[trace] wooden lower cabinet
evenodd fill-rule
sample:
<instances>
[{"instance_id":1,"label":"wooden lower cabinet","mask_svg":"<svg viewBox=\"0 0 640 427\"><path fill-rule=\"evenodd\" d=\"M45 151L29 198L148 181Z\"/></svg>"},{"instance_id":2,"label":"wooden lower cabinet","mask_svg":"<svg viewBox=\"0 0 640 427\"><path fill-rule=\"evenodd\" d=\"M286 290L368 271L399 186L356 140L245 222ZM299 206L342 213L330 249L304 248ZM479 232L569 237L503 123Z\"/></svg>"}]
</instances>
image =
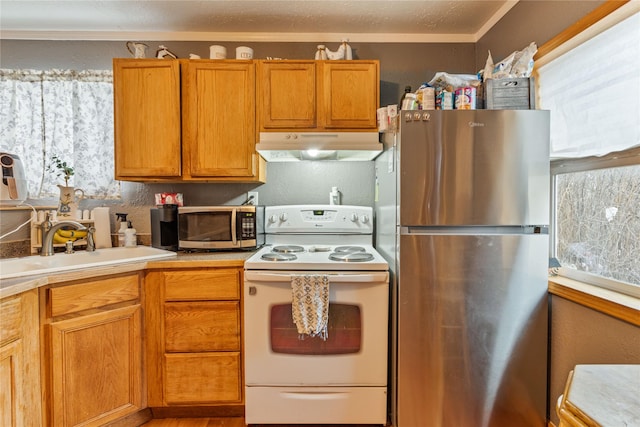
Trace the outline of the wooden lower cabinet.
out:
<instances>
[{"instance_id":1,"label":"wooden lower cabinet","mask_svg":"<svg viewBox=\"0 0 640 427\"><path fill-rule=\"evenodd\" d=\"M146 407L146 395L144 386L142 340L141 273L129 273L91 280L75 282L41 289L42 324L44 341L43 367L46 392L45 424L52 426L97 426L104 425L135 413Z\"/></svg>"},{"instance_id":2,"label":"wooden lower cabinet","mask_svg":"<svg viewBox=\"0 0 640 427\"><path fill-rule=\"evenodd\" d=\"M36 290L30 290L17 295L4 298L0 302L0 426L11 426L40 427L42 423L39 352L38 313L38 296Z\"/></svg>"},{"instance_id":3,"label":"wooden lower cabinet","mask_svg":"<svg viewBox=\"0 0 640 427\"><path fill-rule=\"evenodd\" d=\"M239 405L243 403L242 389L241 322L240 298L242 274L242 268L202 268L204 269L162 270L148 272L145 281L146 307L145 330L147 339L148 399L149 407Z\"/></svg>"}]
</instances>

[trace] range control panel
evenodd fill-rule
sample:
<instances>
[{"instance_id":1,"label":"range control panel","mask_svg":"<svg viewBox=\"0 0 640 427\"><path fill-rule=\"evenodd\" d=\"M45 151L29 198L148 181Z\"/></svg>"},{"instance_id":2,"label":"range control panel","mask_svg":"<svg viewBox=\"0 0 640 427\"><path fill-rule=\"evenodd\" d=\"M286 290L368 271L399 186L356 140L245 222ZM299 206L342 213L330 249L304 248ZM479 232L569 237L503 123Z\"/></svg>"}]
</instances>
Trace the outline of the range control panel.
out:
<instances>
[{"instance_id":1,"label":"range control panel","mask_svg":"<svg viewBox=\"0 0 640 427\"><path fill-rule=\"evenodd\" d=\"M372 207L340 205L288 205L280 206L265 207L265 233L317 233L372 234L373 230Z\"/></svg>"}]
</instances>

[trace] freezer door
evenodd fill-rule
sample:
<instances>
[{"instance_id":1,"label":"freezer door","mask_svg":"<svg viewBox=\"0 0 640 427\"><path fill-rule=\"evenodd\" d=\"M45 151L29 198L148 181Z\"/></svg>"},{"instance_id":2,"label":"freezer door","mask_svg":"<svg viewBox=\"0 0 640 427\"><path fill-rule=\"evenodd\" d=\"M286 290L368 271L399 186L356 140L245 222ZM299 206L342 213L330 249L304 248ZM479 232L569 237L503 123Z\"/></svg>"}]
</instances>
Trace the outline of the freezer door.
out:
<instances>
[{"instance_id":1,"label":"freezer door","mask_svg":"<svg viewBox=\"0 0 640 427\"><path fill-rule=\"evenodd\" d=\"M398 306L397 427L432 427L449 426L472 427L544 427L547 411L547 318L548 308L546 267L548 235L452 235L402 234L400 239L399 296Z\"/></svg>"},{"instance_id":2,"label":"freezer door","mask_svg":"<svg viewBox=\"0 0 640 427\"><path fill-rule=\"evenodd\" d=\"M549 112L540 110L456 110L431 112L429 120L402 121L399 147L400 161L400 224L405 226L424 225L496 225L549 224Z\"/></svg>"}]
</instances>

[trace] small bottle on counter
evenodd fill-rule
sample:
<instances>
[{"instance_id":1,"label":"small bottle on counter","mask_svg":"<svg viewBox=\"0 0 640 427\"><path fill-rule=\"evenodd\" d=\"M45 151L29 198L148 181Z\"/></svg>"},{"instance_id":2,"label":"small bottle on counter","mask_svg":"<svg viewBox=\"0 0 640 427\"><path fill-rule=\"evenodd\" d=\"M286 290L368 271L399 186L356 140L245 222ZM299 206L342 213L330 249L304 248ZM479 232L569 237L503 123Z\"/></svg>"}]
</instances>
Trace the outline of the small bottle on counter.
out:
<instances>
[{"instance_id":1,"label":"small bottle on counter","mask_svg":"<svg viewBox=\"0 0 640 427\"><path fill-rule=\"evenodd\" d=\"M132 227L132 225L131 221L128 221L128 228L125 229L124 234L124 246L127 247L136 247L137 245L137 233L136 229Z\"/></svg>"},{"instance_id":2,"label":"small bottle on counter","mask_svg":"<svg viewBox=\"0 0 640 427\"><path fill-rule=\"evenodd\" d=\"M117 219L118 222L119 220L119 228L117 233L118 237L118 246L120 247L124 247L125 245L125 232L128 228L127 215L126 213L116 213Z\"/></svg>"}]
</instances>

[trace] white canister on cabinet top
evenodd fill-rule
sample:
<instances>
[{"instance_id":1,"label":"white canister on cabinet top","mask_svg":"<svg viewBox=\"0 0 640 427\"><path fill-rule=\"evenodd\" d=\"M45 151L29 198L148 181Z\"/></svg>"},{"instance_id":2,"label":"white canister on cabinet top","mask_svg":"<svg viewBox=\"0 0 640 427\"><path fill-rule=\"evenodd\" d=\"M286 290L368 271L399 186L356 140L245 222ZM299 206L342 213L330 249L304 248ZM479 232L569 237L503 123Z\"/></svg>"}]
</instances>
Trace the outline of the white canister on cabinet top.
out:
<instances>
[{"instance_id":1,"label":"white canister on cabinet top","mask_svg":"<svg viewBox=\"0 0 640 427\"><path fill-rule=\"evenodd\" d=\"M219 45L211 45L210 48L210 59L226 59L227 55L227 51L226 47Z\"/></svg>"},{"instance_id":2,"label":"white canister on cabinet top","mask_svg":"<svg viewBox=\"0 0 640 427\"><path fill-rule=\"evenodd\" d=\"M247 60L253 59L253 49L249 47L245 46L241 46L236 48L236 59Z\"/></svg>"}]
</instances>

